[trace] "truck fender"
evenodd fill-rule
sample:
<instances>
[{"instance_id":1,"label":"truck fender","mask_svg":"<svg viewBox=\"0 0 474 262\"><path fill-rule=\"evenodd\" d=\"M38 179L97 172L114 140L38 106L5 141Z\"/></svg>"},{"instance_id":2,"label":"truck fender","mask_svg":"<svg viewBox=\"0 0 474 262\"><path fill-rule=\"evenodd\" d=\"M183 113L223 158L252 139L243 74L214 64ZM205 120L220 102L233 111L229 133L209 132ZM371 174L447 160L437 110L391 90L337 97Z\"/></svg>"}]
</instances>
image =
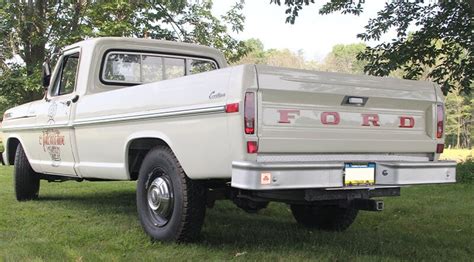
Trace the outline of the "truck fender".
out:
<instances>
[{"instance_id":1,"label":"truck fender","mask_svg":"<svg viewBox=\"0 0 474 262\"><path fill-rule=\"evenodd\" d=\"M127 138L124 149L123 148L125 162L125 166L128 178L132 180L136 179L131 171L132 165L130 158L130 150L132 145L136 142L140 140L149 140L157 143L150 144L150 148L143 149L147 151L157 145L167 145L173 151L173 144L170 138L165 134L161 132L152 130L147 131L141 131L133 133L129 136ZM176 156L178 159L179 162L178 156Z\"/></svg>"},{"instance_id":2,"label":"truck fender","mask_svg":"<svg viewBox=\"0 0 474 262\"><path fill-rule=\"evenodd\" d=\"M4 145L5 155L4 153L5 158L4 161L6 165L13 165L14 163L14 159L16 152L17 147L19 144L23 145L23 148L26 155L28 159L31 159L31 155L29 153L29 148L26 147L24 142L22 138L17 134L9 134L7 138L5 140L5 147Z\"/></svg>"}]
</instances>

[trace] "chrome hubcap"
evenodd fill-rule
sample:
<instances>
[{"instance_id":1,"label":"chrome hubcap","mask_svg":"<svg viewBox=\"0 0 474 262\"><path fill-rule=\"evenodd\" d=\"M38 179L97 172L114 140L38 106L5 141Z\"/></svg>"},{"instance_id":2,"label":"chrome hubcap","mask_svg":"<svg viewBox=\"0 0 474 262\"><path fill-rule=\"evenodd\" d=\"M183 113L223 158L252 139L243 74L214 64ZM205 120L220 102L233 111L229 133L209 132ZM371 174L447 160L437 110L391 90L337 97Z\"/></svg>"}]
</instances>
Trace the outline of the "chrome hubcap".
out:
<instances>
[{"instance_id":1,"label":"chrome hubcap","mask_svg":"<svg viewBox=\"0 0 474 262\"><path fill-rule=\"evenodd\" d=\"M172 213L173 207L173 201L174 199L172 189L170 185L170 181L163 176L159 176L154 179L151 183L148 189L147 198L149 207L155 216L156 220L155 226L162 226L166 224L168 220Z\"/></svg>"}]
</instances>

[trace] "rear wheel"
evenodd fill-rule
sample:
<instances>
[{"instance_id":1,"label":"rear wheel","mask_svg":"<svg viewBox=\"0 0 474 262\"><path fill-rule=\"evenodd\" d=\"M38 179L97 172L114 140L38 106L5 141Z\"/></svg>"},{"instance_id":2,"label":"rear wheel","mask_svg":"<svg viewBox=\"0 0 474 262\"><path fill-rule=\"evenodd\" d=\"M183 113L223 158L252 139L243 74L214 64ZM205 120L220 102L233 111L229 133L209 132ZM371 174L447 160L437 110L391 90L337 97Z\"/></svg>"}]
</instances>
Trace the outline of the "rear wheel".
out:
<instances>
[{"instance_id":1,"label":"rear wheel","mask_svg":"<svg viewBox=\"0 0 474 262\"><path fill-rule=\"evenodd\" d=\"M330 231L343 231L347 229L355 220L358 214L358 210L356 209L339 207L337 206L321 206L299 205L291 205L291 210L294 217L298 223L304 226L309 228L313 228Z\"/></svg>"},{"instance_id":2,"label":"rear wheel","mask_svg":"<svg viewBox=\"0 0 474 262\"><path fill-rule=\"evenodd\" d=\"M38 198L40 185L40 180L39 176L31 167L23 148L20 143L17 148L15 157L14 166L14 184L16 199L19 201L24 201L33 200Z\"/></svg>"},{"instance_id":3,"label":"rear wheel","mask_svg":"<svg viewBox=\"0 0 474 262\"><path fill-rule=\"evenodd\" d=\"M139 218L144 231L155 240L182 242L191 241L197 238L199 234L204 220L206 205L206 189L198 182L192 180L187 177L178 161L172 151L167 146L158 146L151 150L145 157L139 172L137 187L137 206Z\"/></svg>"}]
</instances>

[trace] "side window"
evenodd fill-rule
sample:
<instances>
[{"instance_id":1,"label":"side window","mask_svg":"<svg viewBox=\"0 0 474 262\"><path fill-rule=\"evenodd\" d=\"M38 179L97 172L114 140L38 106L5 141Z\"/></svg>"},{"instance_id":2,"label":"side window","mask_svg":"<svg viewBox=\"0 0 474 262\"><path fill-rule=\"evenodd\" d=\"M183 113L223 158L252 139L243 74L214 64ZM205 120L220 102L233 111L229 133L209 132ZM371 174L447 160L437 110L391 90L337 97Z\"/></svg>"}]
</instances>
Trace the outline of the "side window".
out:
<instances>
[{"instance_id":1,"label":"side window","mask_svg":"<svg viewBox=\"0 0 474 262\"><path fill-rule=\"evenodd\" d=\"M105 64L104 76L104 80L126 82L133 83L137 83L141 82L140 78L140 74L141 60L140 55L132 54L111 53L107 56Z\"/></svg>"},{"instance_id":2,"label":"side window","mask_svg":"<svg viewBox=\"0 0 474 262\"><path fill-rule=\"evenodd\" d=\"M148 83L153 82L181 77L187 74L193 74L217 69L217 65L213 61L192 58L178 57L163 55L140 53L126 53L121 51L107 53L101 74L101 81L113 83L136 84Z\"/></svg>"},{"instance_id":3,"label":"side window","mask_svg":"<svg viewBox=\"0 0 474 262\"><path fill-rule=\"evenodd\" d=\"M142 58L142 82L147 83L151 82L160 81L164 79L164 71L163 60L162 58L157 56L143 55Z\"/></svg>"},{"instance_id":4,"label":"side window","mask_svg":"<svg viewBox=\"0 0 474 262\"><path fill-rule=\"evenodd\" d=\"M180 58L164 58L165 70L165 79L171 79L183 76L185 75L185 60Z\"/></svg>"},{"instance_id":5,"label":"side window","mask_svg":"<svg viewBox=\"0 0 474 262\"><path fill-rule=\"evenodd\" d=\"M215 63L211 61L194 59L189 59L188 62L189 72L190 74L194 74L211 71L217 69L217 67Z\"/></svg>"},{"instance_id":6,"label":"side window","mask_svg":"<svg viewBox=\"0 0 474 262\"><path fill-rule=\"evenodd\" d=\"M54 83L53 88L51 94L52 96L56 96L68 94L73 92L75 88L76 82L76 78L79 61L79 53L75 53L70 55L63 57L59 71Z\"/></svg>"}]
</instances>

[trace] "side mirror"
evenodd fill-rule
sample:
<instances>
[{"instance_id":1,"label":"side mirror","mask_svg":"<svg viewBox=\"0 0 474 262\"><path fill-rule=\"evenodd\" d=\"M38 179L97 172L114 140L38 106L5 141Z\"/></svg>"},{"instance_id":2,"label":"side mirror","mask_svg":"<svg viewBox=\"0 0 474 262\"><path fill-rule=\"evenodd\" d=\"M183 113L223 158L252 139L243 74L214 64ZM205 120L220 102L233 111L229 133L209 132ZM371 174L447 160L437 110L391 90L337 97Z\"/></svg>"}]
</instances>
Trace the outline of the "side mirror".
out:
<instances>
[{"instance_id":1,"label":"side mirror","mask_svg":"<svg viewBox=\"0 0 474 262\"><path fill-rule=\"evenodd\" d=\"M51 74L51 69L50 65L48 61L45 61L42 65L42 84L45 90L47 90L49 86L50 82Z\"/></svg>"}]
</instances>

